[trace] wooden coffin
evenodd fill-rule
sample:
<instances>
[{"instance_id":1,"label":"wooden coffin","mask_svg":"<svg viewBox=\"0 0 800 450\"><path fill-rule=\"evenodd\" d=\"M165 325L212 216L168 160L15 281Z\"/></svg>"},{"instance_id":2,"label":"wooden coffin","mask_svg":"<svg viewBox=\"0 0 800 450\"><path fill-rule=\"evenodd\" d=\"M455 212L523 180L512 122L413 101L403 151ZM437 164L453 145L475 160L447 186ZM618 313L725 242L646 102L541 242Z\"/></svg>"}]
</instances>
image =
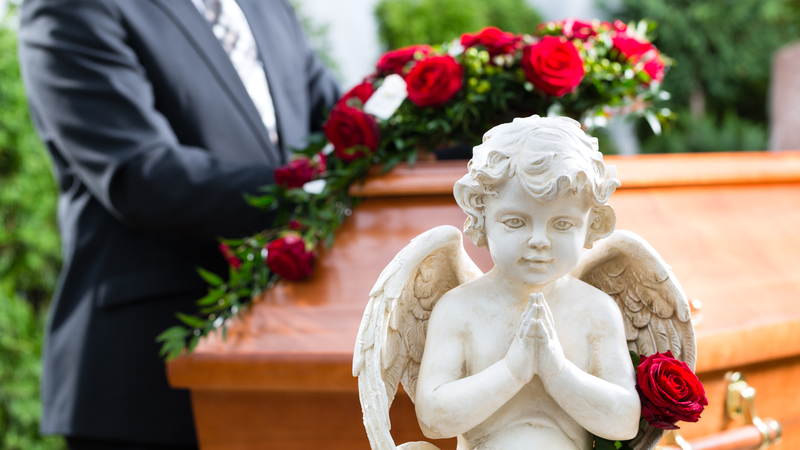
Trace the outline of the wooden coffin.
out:
<instances>
[{"instance_id":1,"label":"wooden coffin","mask_svg":"<svg viewBox=\"0 0 800 450\"><path fill-rule=\"evenodd\" d=\"M463 225L465 217L452 198L452 184L466 172L465 162L441 162L396 169L389 174L372 178L356 192L365 199L337 235L333 249L321 251L312 279L299 283L282 283L255 304L230 330L225 343L215 335L201 343L194 354L170 362L167 373L173 386L190 389L201 449L370 449L363 426L356 381L351 374L352 355L358 326L369 292L382 269L414 236L440 224ZM682 424L681 434L690 440L737 426L726 419L724 411L725 373L740 369L757 392L758 413L783 423L784 441L778 448L800 448L800 166L800 152L776 154L756 153L606 157L607 164L616 164L622 185L610 202L618 214L617 228L634 231L651 243L671 266L690 298L702 300L702 322L697 328L698 350L697 371L706 388L709 404L699 424ZM422 439L409 398L399 394L391 410L393 436L398 444ZM468 252L484 272L493 266L488 253L465 241ZM453 440L436 443L444 450L456 448Z\"/></svg>"}]
</instances>

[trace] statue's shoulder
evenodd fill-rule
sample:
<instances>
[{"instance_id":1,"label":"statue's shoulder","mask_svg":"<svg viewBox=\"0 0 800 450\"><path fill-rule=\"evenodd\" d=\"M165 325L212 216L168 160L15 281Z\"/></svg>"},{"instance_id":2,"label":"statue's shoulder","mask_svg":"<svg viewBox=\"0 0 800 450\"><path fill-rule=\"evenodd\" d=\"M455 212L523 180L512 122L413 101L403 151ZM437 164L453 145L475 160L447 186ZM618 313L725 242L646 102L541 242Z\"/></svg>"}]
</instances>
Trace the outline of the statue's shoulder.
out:
<instances>
[{"instance_id":1,"label":"statue's shoulder","mask_svg":"<svg viewBox=\"0 0 800 450\"><path fill-rule=\"evenodd\" d=\"M577 278L569 276L569 295L573 298L572 303L577 311L595 320L610 321L617 322L620 317L620 310L615 300L610 296L601 290Z\"/></svg>"},{"instance_id":2,"label":"statue's shoulder","mask_svg":"<svg viewBox=\"0 0 800 450\"><path fill-rule=\"evenodd\" d=\"M482 275L474 279L464 283L446 292L439 300L433 310L431 317L431 321L447 321L454 326L460 326L467 321L479 311L487 307L487 301L488 293L491 292L491 286L488 284L486 275Z\"/></svg>"}]
</instances>

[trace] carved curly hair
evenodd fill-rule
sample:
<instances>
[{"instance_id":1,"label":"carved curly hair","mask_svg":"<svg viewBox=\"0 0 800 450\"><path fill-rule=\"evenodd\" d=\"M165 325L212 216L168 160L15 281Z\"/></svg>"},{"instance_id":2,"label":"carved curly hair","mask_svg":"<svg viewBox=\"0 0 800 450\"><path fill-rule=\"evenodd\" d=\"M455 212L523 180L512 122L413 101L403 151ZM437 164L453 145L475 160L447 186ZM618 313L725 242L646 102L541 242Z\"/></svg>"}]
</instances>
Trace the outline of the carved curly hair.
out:
<instances>
[{"instance_id":1,"label":"carved curly hair","mask_svg":"<svg viewBox=\"0 0 800 450\"><path fill-rule=\"evenodd\" d=\"M484 246L486 242L485 231L484 201L486 195L498 196L497 188L503 182L518 175L521 186L537 200L547 202L557 199L567 192L586 192L593 205L595 223L613 209L601 209L619 185L614 166L605 167L596 138L585 135L577 121L564 117L553 117L543 118L536 115L526 118L515 118L513 122L499 125L485 133L482 144L474 147L473 156L468 165L469 172L454 185L454 195L458 204L467 215L464 231L478 247ZM587 240L587 246L591 248L591 242L599 236Z\"/></svg>"}]
</instances>

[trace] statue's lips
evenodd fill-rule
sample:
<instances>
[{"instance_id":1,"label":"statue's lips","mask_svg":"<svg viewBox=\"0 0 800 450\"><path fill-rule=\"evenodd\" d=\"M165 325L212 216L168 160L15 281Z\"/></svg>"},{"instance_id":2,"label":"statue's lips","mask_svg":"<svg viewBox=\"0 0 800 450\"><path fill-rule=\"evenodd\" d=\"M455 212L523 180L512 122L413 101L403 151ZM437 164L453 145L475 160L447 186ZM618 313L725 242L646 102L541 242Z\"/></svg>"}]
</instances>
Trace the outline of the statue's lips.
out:
<instances>
[{"instance_id":1,"label":"statue's lips","mask_svg":"<svg viewBox=\"0 0 800 450\"><path fill-rule=\"evenodd\" d=\"M520 264L530 266L535 268L544 266L552 262L552 258L541 256L533 256L531 257L525 257L521 258L519 262Z\"/></svg>"}]
</instances>

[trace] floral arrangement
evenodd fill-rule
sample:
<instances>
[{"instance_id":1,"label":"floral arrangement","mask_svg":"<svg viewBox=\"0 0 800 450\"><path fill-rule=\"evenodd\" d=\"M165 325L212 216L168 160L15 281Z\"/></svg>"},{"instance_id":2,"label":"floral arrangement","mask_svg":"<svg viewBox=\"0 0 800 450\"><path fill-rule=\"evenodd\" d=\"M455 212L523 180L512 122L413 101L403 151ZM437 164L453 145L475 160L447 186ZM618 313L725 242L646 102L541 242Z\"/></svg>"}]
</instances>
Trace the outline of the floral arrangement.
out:
<instances>
[{"instance_id":1,"label":"floral arrangement","mask_svg":"<svg viewBox=\"0 0 800 450\"><path fill-rule=\"evenodd\" d=\"M697 422L708 403L703 385L688 365L684 362L677 360L670 351L663 353L658 352L649 356L641 356L631 351L631 357L636 373L636 387L641 403L641 428L646 424L665 430L677 430L677 421ZM630 449L626 442L606 440L595 436L595 450L625 450Z\"/></svg>"},{"instance_id":2,"label":"floral arrangement","mask_svg":"<svg viewBox=\"0 0 800 450\"><path fill-rule=\"evenodd\" d=\"M265 187L263 195L247 198L253 206L275 211L274 228L241 240L223 240L220 249L230 266L228 280L202 269L199 274L210 284L209 294L197 301L199 309L195 315L177 314L182 323L161 333L162 353L168 360L193 349L201 337L219 328L225 338L227 320L280 279L299 280L312 274L315 247L322 242L332 246L334 234L358 202L348 194L350 185L364 179L371 165L380 165L385 172L401 161L413 165L420 155L459 144L477 145L484 131L518 116L541 115L566 115L581 121L588 131L606 124L612 116L640 115L647 118L656 133L671 114L668 110L655 108L654 101L668 97L659 87L670 62L646 38L647 22L631 23L569 20L541 23L531 35L518 35L491 28L462 35L460 39L437 46L417 45L386 52L378 61L374 72L343 96L332 109L321 134L312 135L306 148L294 150L294 160L274 172L275 184Z\"/></svg>"}]
</instances>

